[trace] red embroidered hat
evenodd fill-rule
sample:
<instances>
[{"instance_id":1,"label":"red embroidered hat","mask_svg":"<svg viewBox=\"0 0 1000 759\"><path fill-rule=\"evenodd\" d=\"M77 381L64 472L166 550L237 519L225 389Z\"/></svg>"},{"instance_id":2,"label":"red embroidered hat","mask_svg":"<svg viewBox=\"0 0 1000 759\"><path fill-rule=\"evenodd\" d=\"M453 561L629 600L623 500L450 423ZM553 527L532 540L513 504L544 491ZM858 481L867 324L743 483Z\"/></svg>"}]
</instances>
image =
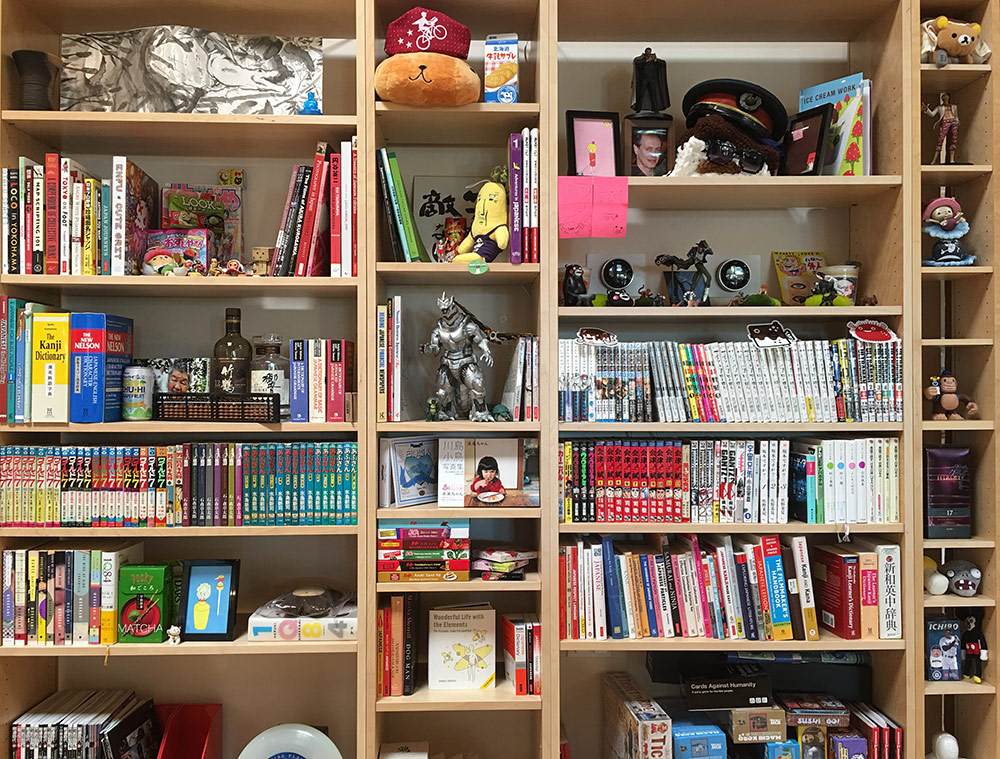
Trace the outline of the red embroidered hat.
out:
<instances>
[{"instance_id":1,"label":"red embroidered hat","mask_svg":"<svg viewBox=\"0 0 1000 759\"><path fill-rule=\"evenodd\" d=\"M432 52L467 59L470 47L471 36L469 28L442 13L416 6L389 24L386 35L385 51L388 56L401 53Z\"/></svg>"}]
</instances>

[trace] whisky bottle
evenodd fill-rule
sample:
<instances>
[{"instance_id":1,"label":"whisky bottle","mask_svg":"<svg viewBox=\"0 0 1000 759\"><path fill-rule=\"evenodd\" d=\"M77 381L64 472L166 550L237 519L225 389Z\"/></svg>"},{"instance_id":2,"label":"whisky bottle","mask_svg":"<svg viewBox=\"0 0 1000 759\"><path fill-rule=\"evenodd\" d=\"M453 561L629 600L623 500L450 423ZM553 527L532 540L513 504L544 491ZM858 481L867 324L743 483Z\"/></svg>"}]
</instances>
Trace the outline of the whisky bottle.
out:
<instances>
[{"instance_id":1,"label":"whisky bottle","mask_svg":"<svg viewBox=\"0 0 1000 759\"><path fill-rule=\"evenodd\" d=\"M212 392L228 394L246 394L249 389L249 366L251 359L251 344L240 334L241 312L240 308L226 308L226 334L216 342L212 362Z\"/></svg>"}]
</instances>

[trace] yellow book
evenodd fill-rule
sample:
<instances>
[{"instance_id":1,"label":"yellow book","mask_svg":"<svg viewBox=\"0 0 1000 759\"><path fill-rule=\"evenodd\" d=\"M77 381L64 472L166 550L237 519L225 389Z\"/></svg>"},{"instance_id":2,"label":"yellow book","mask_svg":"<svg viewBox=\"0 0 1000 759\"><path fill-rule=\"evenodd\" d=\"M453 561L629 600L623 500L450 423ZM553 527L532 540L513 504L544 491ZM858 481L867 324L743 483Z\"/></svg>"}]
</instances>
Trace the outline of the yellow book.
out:
<instances>
[{"instance_id":1,"label":"yellow book","mask_svg":"<svg viewBox=\"0 0 1000 759\"><path fill-rule=\"evenodd\" d=\"M117 643L118 613L117 603L118 595L119 570L122 566L140 563L143 559L143 543L131 543L123 540L120 544L109 547L102 551L101 570L100 645Z\"/></svg>"},{"instance_id":2,"label":"yellow book","mask_svg":"<svg viewBox=\"0 0 1000 759\"><path fill-rule=\"evenodd\" d=\"M564 499L563 503L564 509L564 522L573 522L572 473L572 441L564 441L563 446L563 482L559 484L563 487L564 493Z\"/></svg>"},{"instance_id":3,"label":"yellow book","mask_svg":"<svg viewBox=\"0 0 1000 759\"><path fill-rule=\"evenodd\" d=\"M32 405L32 418L33 422L64 423L69 422L69 313L43 312L34 314L31 351L32 361L31 379Z\"/></svg>"},{"instance_id":4,"label":"yellow book","mask_svg":"<svg viewBox=\"0 0 1000 759\"><path fill-rule=\"evenodd\" d=\"M83 247L83 274L88 275L97 275L99 271L99 254L100 238L98 226L100 217L101 184L98 180L91 178L85 178L84 183Z\"/></svg>"}]
</instances>

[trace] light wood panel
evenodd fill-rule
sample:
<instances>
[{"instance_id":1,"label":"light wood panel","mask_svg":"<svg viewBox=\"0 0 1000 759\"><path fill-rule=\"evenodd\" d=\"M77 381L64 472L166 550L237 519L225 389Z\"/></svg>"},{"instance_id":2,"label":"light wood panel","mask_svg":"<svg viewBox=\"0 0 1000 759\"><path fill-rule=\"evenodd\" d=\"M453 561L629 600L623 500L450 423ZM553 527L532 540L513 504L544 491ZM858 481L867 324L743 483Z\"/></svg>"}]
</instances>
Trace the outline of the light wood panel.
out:
<instances>
[{"instance_id":1,"label":"light wood panel","mask_svg":"<svg viewBox=\"0 0 1000 759\"><path fill-rule=\"evenodd\" d=\"M637 523L625 522L621 523L609 522L570 522L558 524L559 533L620 533L675 534L700 533L713 534L731 534L740 530L749 529L756 533L777 534L840 534L859 533L898 534L904 532L904 525L900 523L870 524L810 524L795 522L786 524L728 523Z\"/></svg>"},{"instance_id":2,"label":"light wood panel","mask_svg":"<svg viewBox=\"0 0 1000 759\"><path fill-rule=\"evenodd\" d=\"M136 297L195 297L214 298L260 296L298 296L355 297L358 286L357 278L269 277L221 277L217 278L193 277L152 277L140 276L118 277L54 275L1 275L0 280L5 287L77 296Z\"/></svg>"}]
</instances>

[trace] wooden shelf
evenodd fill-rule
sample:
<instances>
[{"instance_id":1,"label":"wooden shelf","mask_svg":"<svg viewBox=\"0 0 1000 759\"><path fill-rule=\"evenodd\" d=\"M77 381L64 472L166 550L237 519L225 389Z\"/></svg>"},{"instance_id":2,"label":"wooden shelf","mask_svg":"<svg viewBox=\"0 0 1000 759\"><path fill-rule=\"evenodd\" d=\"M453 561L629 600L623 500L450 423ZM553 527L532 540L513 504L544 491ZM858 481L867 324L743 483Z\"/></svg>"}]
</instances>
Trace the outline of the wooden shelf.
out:
<instances>
[{"instance_id":1,"label":"wooden shelf","mask_svg":"<svg viewBox=\"0 0 1000 759\"><path fill-rule=\"evenodd\" d=\"M431 422L421 421L387 422L377 422L377 432L387 434L402 433L445 434L489 432L508 432L513 434L538 433L541 428L540 422L472 422L465 420Z\"/></svg>"},{"instance_id":2,"label":"wooden shelf","mask_svg":"<svg viewBox=\"0 0 1000 759\"><path fill-rule=\"evenodd\" d=\"M767 320L777 318L825 319L836 320L870 318L896 317L902 314L902 306L848 307L750 307L705 306L696 308L646 307L621 308L596 307L558 307L559 320L576 322L585 321L679 321L696 322L702 319L741 321Z\"/></svg>"},{"instance_id":3,"label":"wooden shelf","mask_svg":"<svg viewBox=\"0 0 1000 759\"><path fill-rule=\"evenodd\" d=\"M533 592L541 589L541 580L538 572L526 572L524 581L485 581L479 578L466 581L442 582L377 582L377 592L381 593L432 592Z\"/></svg>"},{"instance_id":4,"label":"wooden shelf","mask_svg":"<svg viewBox=\"0 0 1000 759\"><path fill-rule=\"evenodd\" d=\"M559 523L559 533L641 533L645 534L682 533L730 534L737 531L766 534L780 533L791 534L841 534L845 532L845 525L831 524L809 524L796 522L785 524L729 523L616 523L588 522ZM849 524L849 533L901 534L906 530L902 523L887 523L885 524Z\"/></svg>"},{"instance_id":5,"label":"wooden shelf","mask_svg":"<svg viewBox=\"0 0 1000 759\"><path fill-rule=\"evenodd\" d=\"M725 639L721 640L700 637L690 638L677 637L669 638L651 638L597 641L593 640L560 640L560 651L583 651L604 652L627 651L797 651L866 650L904 650L905 640L844 640L821 629L819 641L788 640L784 641L758 641Z\"/></svg>"},{"instance_id":6,"label":"wooden shelf","mask_svg":"<svg viewBox=\"0 0 1000 759\"><path fill-rule=\"evenodd\" d=\"M953 347L992 347L994 343L993 338L925 338L921 340L921 347L942 347L946 348Z\"/></svg>"},{"instance_id":7,"label":"wooden shelf","mask_svg":"<svg viewBox=\"0 0 1000 759\"><path fill-rule=\"evenodd\" d=\"M921 276L925 279L932 280L945 280L960 279L981 276L991 276L993 273L993 266L963 266L959 267L920 267Z\"/></svg>"},{"instance_id":8,"label":"wooden shelf","mask_svg":"<svg viewBox=\"0 0 1000 759\"><path fill-rule=\"evenodd\" d=\"M467 508L406 507L402 508L376 508L376 517L380 519L531 519L541 519L541 508Z\"/></svg>"},{"instance_id":9,"label":"wooden shelf","mask_svg":"<svg viewBox=\"0 0 1000 759\"><path fill-rule=\"evenodd\" d=\"M125 422L46 424L40 423L0 425L0 432L7 433L91 433L96 434L147 433L181 433L190 434L195 431L202 433L238 433L253 434L276 433L293 433L306 434L322 432L354 433L358 428L357 422L303 423L286 422L275 424L265 424L249 422L226 422L134 421Z\"/></svg>"},{"instance_id":10,"label":"wooden shelf","mask_svg":"<svg viewBox=\"0 0 1000 759\"><path fill-rule=\"evenodd\" d=\"M952 421L946 420L942 421L926 420L922 421L922 429L926 431L986 431L994 429L994 421L988 420L967 419L960 421Z\"/></svg>"},{"instance_id":11,"label":"wooden shelf","mask_svg":"<svg viewBox=\"0 0 1000 759\"><path fill-rule=\"evenodd\" d=\"M357 118L353 116L296 116L172 113L131 113L63 111L5 111L1 114L4 121L61 152L76 154L112 154L215 157L221 154L243 157L288 158L308 159L319 140L331 142L349 138L357 132ZM121 5L115 0L108 0L107 4ZM252 4L261 5L263 0L254 0Z\"/></svg>"},{"instance_id":12,"label":"wooden shelf","mask_svg":"<svg viewBox=\"0 0 1000 759\"><path fill-rule=\"evenodd\" d=\"M358 641L279 641L250 643L247 639L246 630L233 641L183 641L179 646L172 646L168 643L154 644L140 644L118 643L111 645L33 646L0 646L0 659L7 657L98 657L112 660L117 657L155 656L216 655L226 656L245 655L355 654L358 649Z\"/></svg>"},{"instance_id":13,"label":"wooden shelf","mask_svg":"<svg viewBox=\"0 0 1000 759\"><path fill-rule=\"evenodd\" d=\"M50 291L64 294L111 297L202 297L207 298L276 296L281 295L297 296L354 297L357 292L357 279L324 277L163 277L141 276L114 277L57 275L5 275L0 276L0 285Z\"/></svg>"},{"instance_id":14,"label":"wooden shelf","mask_svg":"<svg viewBox=\"0 0 1000 759\"><path fill-rule=\"evenodd\" d=\"M996 544L993 539L976 537L965 539L953 539L949 538L937 539L923 538L923 546L926 549L994 549Z\"/></svg>"},{"instance_id":15,"label":"wooden shelf","mask_svg":"<svg viewBox=\"0 0 1000 759\"><path fill-rule=\"evenodd\" d=\"M924 681L924 694L937 696L954 695L991 695L996 693L995 685L985 682L978 684L970 680L963 680L959 681L935 682Z\"/></svg>"},{"instance_id":16,"label":"wooden shelf","mask_svg":"<svg viewBox=\"0 0 1000 759\"><path fill-rule=\"evenodd\" d=\"M953 186L974 180L992 173L992 166L984 164L965 165L957 164L946 164L944 165L921 165L921 181L926 184Z\"/></svg>"},{"instance_id":17,"label":"wooden shelf","mask_svg":"<svg viewBox=\"0 0 1000 759\"><path fill-rule=\"evenodd\" d=\"M402 145L481 146L506 151L509 134L538 125L539 107L538 103L476 103L456 108L440 107L421 107L382 102L375 103L377 125L387 146Z\"/></svg>"},{"instance_id":18,"label":"wooden shelf","mask_svg":"<svg viewBox=\"0 0 1000 759\"><path fill-rule=\"evenodd\" d=\"M934 63L920 65L921 92L935 92L943 90L953 92L989 75L991 71L991 64L951 64L944 67L938 67ZM937 101L935 99L932 104L936 105Z\"/></svg>"},{"instance_id":19,"label":"wooden shelf","mask_svg":"<svg viewBox=\"0 0 1000 759\"><path fill-rule=\"evenodd\" d=\"M517 696L510 681L500 679L493 688L478 690L431 690L425 685L418 686L412 696L381 697L376 700L375 706L376 712L412 712L445 711L449 712L488 711L541 710L541 696Z\"/></svg>"},{"instance_id":20,"label":"wooden shelf","mask_svg":"<svg viewBox=\"0 0 1000 759\"><path fill-rule=\"evenodd\" d=\"M88 33L94 30L114 30L166 24L188 25L208 29L222 29L229 33L281 35L311 35L339 38L355 37L355 4L342 0L305 0L297 6L294 14L268 0L248 0L241 2L236 13L229 0L180 0L161 6L138 4L125 0L40 0L32 4L31 11L54 31Z\"/></svg>"},{"instance_id":21,"label":"wooden shelf","mask_svg":"<svg viewBox=\"0 0 1000 759\"><path fill-rule=\"evenodd\" d=\"M853 423L749 422L698 423L694 422L675 423L657 422L636 423L620 422L560 422L559 427L560 432L588 433L593 434L603 433L620 434L631 432L642 433L679 434L703 432L709 434L770 434L786 433L793 434L838 433L851 434L856 433L889 434L903 431L903 424L892 422Z\"/></svg>"},{"instance_id":22,"label":"wooden shelf","mask_svg":"<svg viewBox=\"0 0 1000 759\"><path fill-rule=\"evenodd\" d=\"M647 39L724 42L729 41L854 41L860 29L871 28L894 3L887 0L845 0L832 5L809 3L807 13L803 5L795 0L776 0L768 5L768 14L761 14L759 6L749 2L730 2L726 0L705 0L674 19L661 16L663 6L654 0L633 0L626 6L595 0L563 0L559 6L558 38L562 41L635 41L638 36Z\"/></svg>"},{"instance_id":23,"label":"wooden shelf","mask_svg":"<svg viewBox=\"0 0 1000 759\"><path fill-rule=\"evenodd\" d=\"M409 263L387 262L377 262L376 267L376 274L388 284L403 285L460 285L481 286L519 284L527 284L538 279L540 272L540 264L524 264L496 263L490 264L487 272L477 275L470 273L467 264L455 264L416 262Z\"/></svg>"},{"instance_id":24,"label":"wooden shelf","mask_svg":"<svg viewBox=\"0 0 1000 759\"><path fill-rule=\"evenodd\" d=\"M8 527L0 528L0 537L21 538L33 537L60 538L133 537L137 538L246 537L317 536L357 535L359 531L358 525L300 525L295 526L185 527Z\"/></svg>"},{"instance_id":25,"label":"wooden shelf","mask_svg":"<svg viewBox=\"0 0 1000 759\"><path fill-rule=\"evenodd\" d=\"M692 210L784 209L794 207L847 207L868 201L885 192L898 190L902 183L900 176L841 177L750 177L700 176L683 178L629 177L629 207L662 210Z\"/></svg>"},{"instance_id":26,"label":"wooden shelf","mask_svg":"<svg viewBox=\"0 0 1000 759\"><path fill-rule=\"evenodd\" d=\"M933 595L925 593L923 597L923 604L924 608L933 608L938 609L952 607L992 607L996 605L995 599L986 596L978 595L971 597L964 597L948 593L941 595Z\"/></svg>"}]
</instances>

